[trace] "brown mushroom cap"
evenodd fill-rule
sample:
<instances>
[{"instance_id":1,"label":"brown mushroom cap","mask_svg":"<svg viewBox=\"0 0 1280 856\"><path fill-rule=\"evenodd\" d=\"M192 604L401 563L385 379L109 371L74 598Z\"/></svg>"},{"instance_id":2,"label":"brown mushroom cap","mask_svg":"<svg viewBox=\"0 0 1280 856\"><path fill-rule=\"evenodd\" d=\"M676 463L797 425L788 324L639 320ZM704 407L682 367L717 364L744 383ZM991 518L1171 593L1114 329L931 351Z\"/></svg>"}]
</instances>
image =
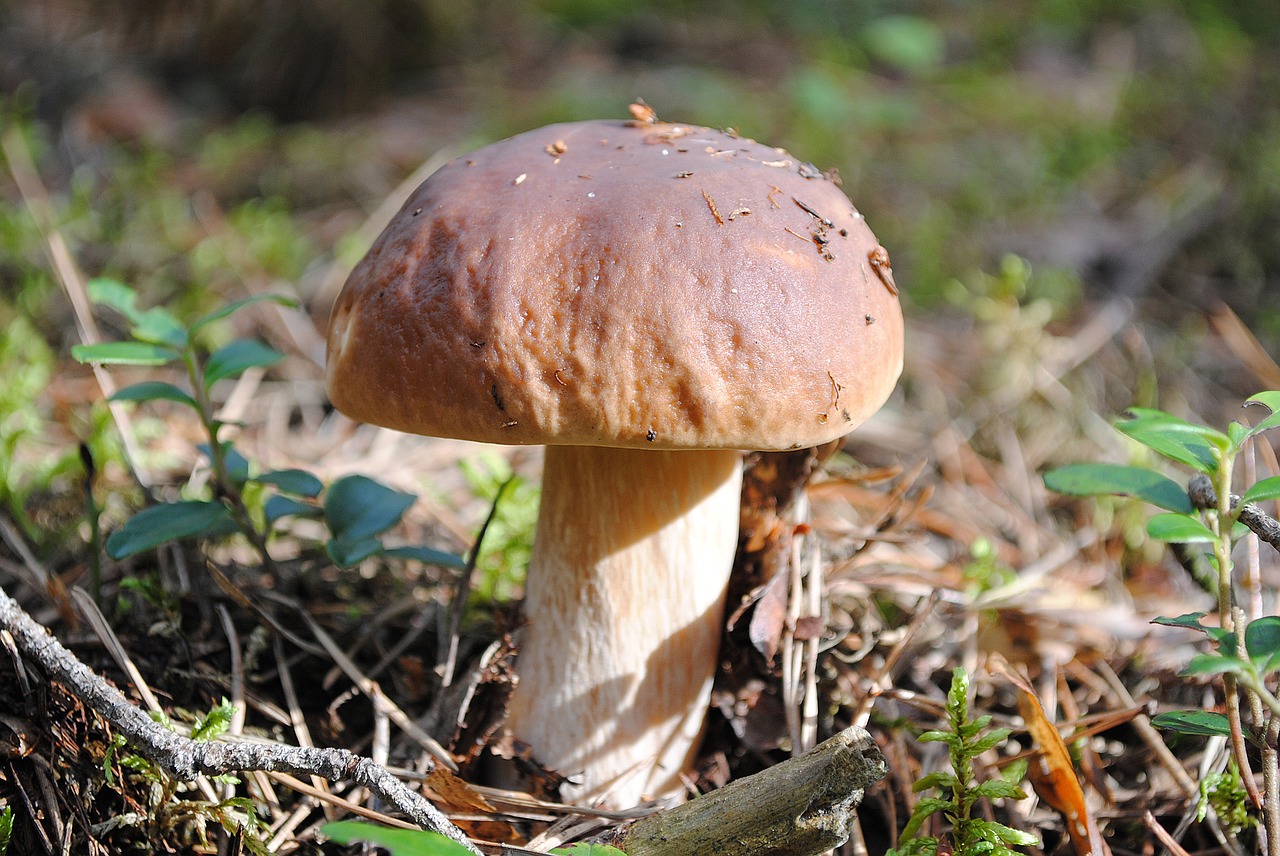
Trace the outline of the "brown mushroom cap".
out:
<instances>
[{"instance_id":1,"label":"brown mushroom cap","mask_svg":"<svg viewBox=\"0 0 1280 856\"><path fill-rule=\"evenodd\" d=\"M897 381L903 357L903 321L886 254L842 190L817 170L780 150L705 127L619 121L593 121L547 126L494 144L447 164L419 187L349 278L329 321L328 391L335 406L352 417L408 432L508 444L557 444L652 448L782 449L817 445L846 434L881 406Z\"/></svg>"}]
</instances>

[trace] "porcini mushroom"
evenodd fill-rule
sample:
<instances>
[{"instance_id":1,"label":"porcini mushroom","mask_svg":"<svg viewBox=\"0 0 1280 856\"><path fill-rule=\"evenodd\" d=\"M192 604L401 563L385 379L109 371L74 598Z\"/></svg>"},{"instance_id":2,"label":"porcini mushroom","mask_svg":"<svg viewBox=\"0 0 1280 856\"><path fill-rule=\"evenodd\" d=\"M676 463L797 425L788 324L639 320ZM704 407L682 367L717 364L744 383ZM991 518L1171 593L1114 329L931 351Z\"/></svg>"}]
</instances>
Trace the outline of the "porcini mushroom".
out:
<instances>
[{"instance_id":1,"label":"porcini mushroom","mask_svg":"<svg viewBox=\"0 0 1280 856\"><path fill-rule=\"evenodd\" d=\"M332 312L328 334L327 390L336 407L357 419L408 432L497 443L546 445L541 509L526 587L525 620L507 726L540 764L574 778L563 797L623 805L678 790L701 733L717 658L726 585L736 547L742 450L781 450L818 445L845 435L882 405L897 381L903 357L903 322L887 255L836 182L781 150L710 128L660 123L640 115L634 121L591 121L548 126L495 143L443 166L414 193L351 275Z\"/></svg>"}]
</instances>

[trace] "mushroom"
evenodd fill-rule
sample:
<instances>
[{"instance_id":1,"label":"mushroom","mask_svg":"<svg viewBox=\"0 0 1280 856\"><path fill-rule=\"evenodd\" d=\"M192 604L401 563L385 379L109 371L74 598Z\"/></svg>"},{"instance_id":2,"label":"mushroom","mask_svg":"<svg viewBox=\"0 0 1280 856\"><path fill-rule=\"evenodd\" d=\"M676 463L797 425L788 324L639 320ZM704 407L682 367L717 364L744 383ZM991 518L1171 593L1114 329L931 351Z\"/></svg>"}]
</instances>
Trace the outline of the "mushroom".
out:
<instances>
[{"instance_id":1,"label":"mushroom","mask_svg":"<svg viewBox=\"0 0 1280 856\"><path fill-rule=\"evenodd\" d=\"M784 152L723 131L636 119L552 125L497 142L445 165L417 189L350 276L332 311L328 333L327 389L335 407L356 419L408 432L494 443L545 445L542 502L526 587L525 616L507 727L539 764L570 777L563 798L623 805L679 791L701 735L718 653L726 588L737 541L742 451L813 447L843 436L881 407L896 383L903 359L903 321L887 255L836 182Z\"/></svg>"}]
</instances>

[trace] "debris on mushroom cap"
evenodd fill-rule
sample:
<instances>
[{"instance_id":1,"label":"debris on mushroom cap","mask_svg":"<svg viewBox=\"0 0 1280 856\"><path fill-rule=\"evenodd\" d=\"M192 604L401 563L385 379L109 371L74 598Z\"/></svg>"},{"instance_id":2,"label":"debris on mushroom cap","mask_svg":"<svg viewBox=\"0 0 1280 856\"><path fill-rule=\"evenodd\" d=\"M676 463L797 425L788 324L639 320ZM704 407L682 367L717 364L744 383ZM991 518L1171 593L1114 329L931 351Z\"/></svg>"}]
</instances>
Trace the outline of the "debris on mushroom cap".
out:
<instances>
[{"instance_id":1,"label":"debris on mushroom cap","mask_svg":"<svg viewBox=\"0 0 1280 856\"><path fill-rule=\"evenodd\" d=\"M442 168L414 193L351 276L334 309L329 330L328 389L336 407L356 418L411 432L501 443L598 445L649 448L788 448L822 443L849 431L882 405L895 383L902 364L903 324L887 255L842 190L815 168L771 147L708 128L659 122L642 111L637 120L580 122L549 126L492 144ZM842 389L840 417L825 420L833 381Z\"/></svg>"}]
</instances>

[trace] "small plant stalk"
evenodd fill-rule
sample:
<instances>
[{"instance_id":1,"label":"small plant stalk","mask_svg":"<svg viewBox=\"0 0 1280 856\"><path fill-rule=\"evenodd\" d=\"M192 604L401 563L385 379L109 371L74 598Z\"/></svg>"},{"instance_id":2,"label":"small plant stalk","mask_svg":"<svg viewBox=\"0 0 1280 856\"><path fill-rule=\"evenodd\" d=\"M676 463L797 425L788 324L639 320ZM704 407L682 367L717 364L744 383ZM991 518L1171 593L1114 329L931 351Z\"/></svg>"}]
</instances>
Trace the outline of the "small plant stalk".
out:
<instances>
[{"instance_id":1,"label":"small plant stalk","mask_svg":"<svg viewBox=\"0 0 1280 856\"><path fill-rule=\"evenodd\" d=\"M268 550L265 537L255 524L227 467L226 452L221 443L218 435L222 424L213 416L214 408L207 391L202 368L195 354L189 351L184 359L200 422L209 440L210 460L218 491L223 494L229 504L229 510L238 526L259 556L266 570L275 577L276 567Z\"/></svg>"}]
</instances>

